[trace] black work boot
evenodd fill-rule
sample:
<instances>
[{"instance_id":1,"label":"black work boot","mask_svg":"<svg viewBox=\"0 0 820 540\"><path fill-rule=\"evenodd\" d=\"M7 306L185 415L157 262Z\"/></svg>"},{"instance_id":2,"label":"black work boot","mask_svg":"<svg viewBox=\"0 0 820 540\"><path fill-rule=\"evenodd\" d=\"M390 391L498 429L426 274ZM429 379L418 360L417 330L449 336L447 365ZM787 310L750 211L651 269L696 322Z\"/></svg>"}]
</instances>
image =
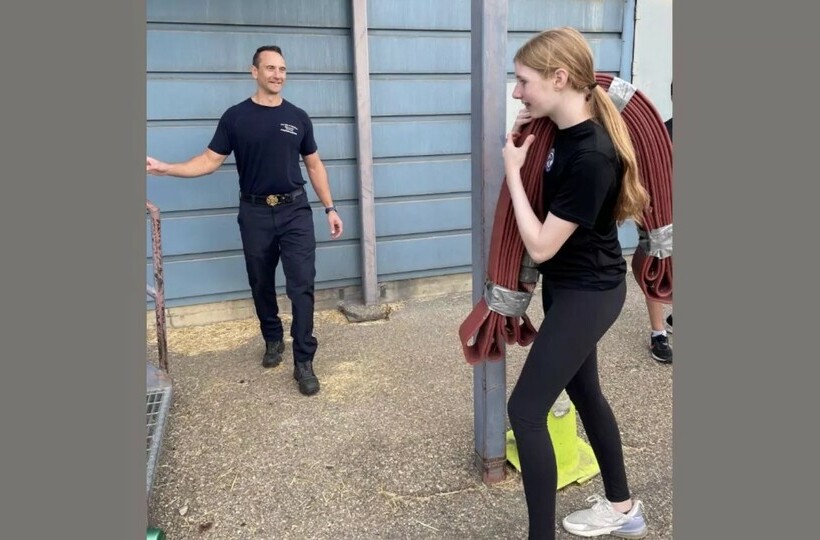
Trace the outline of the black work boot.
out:
<instances>
[{"instance_id":1,"label":"black work boot","mask_svg":"<svg viewBox=\"0 0 820 540\"><path fill-rule=\"evenodd\" d=\"M272 368L278 366L282 360L282 354L284 351L284 343L281 341L266 341L266 350L263 356L262 362L262 366L266 368Z\"/></svg>"},{"instance_id":2,"label":"black work boot","mask_svg":"<svg viewBox=\"0 0 820 540\"><path fill-rule=\"evenodd\" d=\"M300 392L305 395L312 395L317 393L320 388L320 383L313 370L311 360L306 362L295 362L294 371L294 378L298 383Z\"/></svg>"}]
</instances>

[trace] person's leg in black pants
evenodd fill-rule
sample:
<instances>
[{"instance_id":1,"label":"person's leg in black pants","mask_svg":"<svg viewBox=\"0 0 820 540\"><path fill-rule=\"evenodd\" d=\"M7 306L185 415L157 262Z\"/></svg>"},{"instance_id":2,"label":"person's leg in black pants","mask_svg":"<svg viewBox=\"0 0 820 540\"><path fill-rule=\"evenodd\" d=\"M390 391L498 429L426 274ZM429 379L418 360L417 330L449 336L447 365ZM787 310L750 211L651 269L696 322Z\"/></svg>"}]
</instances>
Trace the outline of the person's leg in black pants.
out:
<instances>
[{"instance_id":1,"label":"person's leg in black pants","mask_svg":"<svg viewBox=\"0 0 820 540\"><path fill-rule=\"evenodd\" d=\"M291 335L293 339L293 354L295 363L309 362L313 360L318 344L313 332L314 316L315 253L316 245L312 210L306 197L302 195L292 203L277 208L276 221L281 257L286 283L286 292L292 304L293 322L291 326Z\"/></svg>"},{"instance_id":2,"label":"person's leg in black pants","mask_svg":"<svg viewBox=\"0 0 820 540\"><path fill-rule=\"evenodd\" d=\"M610 501L615 502L628 500L630 497L624 464L621 439L617 422L610 406L601 390L598 374L597 346L583 363L579 371L566 387L567 392L580 417L591 446L601 469L606 498Z\"/></svg>"},{"instance_id":3,"label":"person's leg in black pants","mask_svg":"<svg viewBox=\"0 0 820 540\"><path fill-rule=\"evenodd\" d=\"M283 327L279 317L276 296L275 271L279 261L279 248L277 238L277 230L274 217L275 208L241 201L237 220L239 225L249 283L262 335L266 342L281 342L283 337Z\"/></svg>"},{"instance_id":4,"label":"person's leg in black pants","mask_svg":"<svg viewBox=\"0 0 820 540\"><path fill-rule=\"evenodd\" d=\"M293 318L291 333L293 340L294 376L302 394L312 395L318 392L320 388L319 380L314 373L312 363L318 344L313 332L315 265L315 251L316 245L313 221L313 214L307 198L303 195L290 204L277 207L276 220L278 239L286 284L286 292L291 302Z\"/></svg>"},{"instance_id":5,"label":"person's leg in black pants","mask_svg":"<svg viewBox=\"0 0 820 540\"><path fill-rule=\"evenodd\" d=\"M597 383L596 345L620 314L625 299L626 287L624 283L609 291L588 291L552 288L546 283L543 287L545 317L529 353L508 403L508 413L518 449L528 510L530 539L553 539L555 532L555 503L557 487L557 469L553 447L547 427L547 414L563 388L567 388L573 403L577 398L582 405L578 408L586 429L593 433L590 438L597 438L595 451L604 477L612 480L614 492L619 493L623 466L617 425L607 405L608 414L601 411L600 404L606 402ZM622 489L628 491L624 479Z\"/></svg>"}]
</instances>

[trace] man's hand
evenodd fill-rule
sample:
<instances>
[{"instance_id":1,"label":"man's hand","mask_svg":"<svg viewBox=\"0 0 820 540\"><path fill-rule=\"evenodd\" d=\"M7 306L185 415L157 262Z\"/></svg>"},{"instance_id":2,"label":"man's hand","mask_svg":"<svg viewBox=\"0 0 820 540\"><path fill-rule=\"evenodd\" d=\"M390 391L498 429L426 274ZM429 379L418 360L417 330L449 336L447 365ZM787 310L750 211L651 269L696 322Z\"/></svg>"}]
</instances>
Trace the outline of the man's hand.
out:
<instances>
[{"instance_id":1,"label":"man's hand","mask_svg":"<svg viewBox=\"0 0 820 540\"><path fill-rule=\"evenodd\" d=\"M327 215L331 239L337 239L342 236L343 230L343 223L341 219L336 211L330 211Z\"/></svg>"},{"instance_id":2,"label":"man's hand","mask_svg":"<svg viewBox=\"0 0 820 540\"><path fill-rule=\"evenodd\" d=\"M170 168L170 165L164 162L155 159L148 156L146 159L146 172L151 175L162 176L167 174Z\"/></svg>"}]
</instances>

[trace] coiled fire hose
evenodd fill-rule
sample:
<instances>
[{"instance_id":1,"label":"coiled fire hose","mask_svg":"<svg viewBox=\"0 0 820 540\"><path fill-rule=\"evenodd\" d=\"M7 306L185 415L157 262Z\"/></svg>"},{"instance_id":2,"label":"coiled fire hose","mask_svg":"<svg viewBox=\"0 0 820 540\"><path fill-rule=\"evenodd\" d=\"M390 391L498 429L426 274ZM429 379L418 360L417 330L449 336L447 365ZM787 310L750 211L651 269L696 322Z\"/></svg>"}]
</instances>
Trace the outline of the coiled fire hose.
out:
<instances>
[{"instance_id":1,"label":"coiled fire hose","mask_svg":"<svg viewBox=\"0 0 820 540\"><path fill-rule=\"evenodd\" d=\"M643 227L639 227L639 245L632 259L633 274L643 292L652 299L666 303L672 303L672 143L658 112L644 94L622 79L598 73L595 80L607 92L626 123L636 153L640 177L650 196L650 204L643 214ZM526 312L539 275L536 266L526 252L518 231L508 188L505 180L501 188L495 213L483 295L459 328L459 336L466 361L471 365L484 360L498 360L504 358L506 345L516 343L522 346L531 344L537 333ZM543 222L546 213L542 201L542 172L548 151L554 141L555 125L547 118L533 120L522 128L519 144L530 134L536 135L521 171L524 190L538 218Z\"/></svg>"}]
</instances>

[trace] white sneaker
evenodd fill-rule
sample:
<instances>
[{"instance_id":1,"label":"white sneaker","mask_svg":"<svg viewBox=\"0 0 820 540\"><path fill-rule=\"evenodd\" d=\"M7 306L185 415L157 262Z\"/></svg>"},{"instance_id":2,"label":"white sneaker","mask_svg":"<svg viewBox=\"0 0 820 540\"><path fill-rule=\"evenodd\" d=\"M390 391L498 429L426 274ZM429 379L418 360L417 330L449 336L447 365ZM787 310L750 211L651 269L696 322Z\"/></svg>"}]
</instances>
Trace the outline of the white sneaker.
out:
<instances>
[{"instance_id":1,"label":"white sneaker","mask_svg":"<svg viewBox=\"0 0 820 540\"><path fill-rule=\"evenodd\" d=\"M641 501L634 499L632 509L626 514L615 511L609 501L599 495L594 495L586 500L595 504L590 508L574 512L563 519L562 525L569 533L584 537L593 537L608 534L621 538L636 539L643 538L648 534L643 514L643 505Z\"/></svg>"}]
</instances>

